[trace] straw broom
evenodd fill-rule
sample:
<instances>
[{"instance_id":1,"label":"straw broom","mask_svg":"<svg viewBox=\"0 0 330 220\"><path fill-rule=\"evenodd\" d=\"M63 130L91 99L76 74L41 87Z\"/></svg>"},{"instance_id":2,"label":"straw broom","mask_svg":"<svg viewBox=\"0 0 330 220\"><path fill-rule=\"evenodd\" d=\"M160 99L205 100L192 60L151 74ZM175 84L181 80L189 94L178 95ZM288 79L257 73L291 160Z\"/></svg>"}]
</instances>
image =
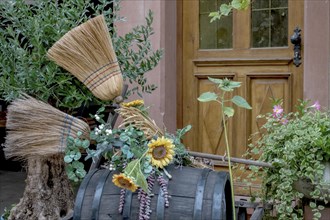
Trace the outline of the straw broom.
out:
<instances>
[{"instance_id":1,"label":"straw broom","mask_svg":"<svg viewBox=\"0 0 330 220\"><path fill-rule=\"evenodd\" d=\"M52 60L60 66L67 70L76 77L97 97L102 100L108 101L120 96L123 88L123 80L121 70L113 47L111 38L103 15L99 15L76 27L68 32L49 49L47 53L48 58Z\"/></svg>"},{"instance_id":2,"label":"straw broom","mask_svg":"<svg viewBox=\"0 0 330 220\"><path fill-rule=\"evenodd\" d=\"M83 137L89 138L89 125L82 120L67 114L57 109L52 106L27 95L23 95L23 96L15 100L8 106L7 121L6 126L7 132L4 151L7 158L16 157L19 159L40 156L48 156L64 152L66 147L67 139L69 135L76 137L79 130L83 133Z\"/></svg>"}]
</instances>

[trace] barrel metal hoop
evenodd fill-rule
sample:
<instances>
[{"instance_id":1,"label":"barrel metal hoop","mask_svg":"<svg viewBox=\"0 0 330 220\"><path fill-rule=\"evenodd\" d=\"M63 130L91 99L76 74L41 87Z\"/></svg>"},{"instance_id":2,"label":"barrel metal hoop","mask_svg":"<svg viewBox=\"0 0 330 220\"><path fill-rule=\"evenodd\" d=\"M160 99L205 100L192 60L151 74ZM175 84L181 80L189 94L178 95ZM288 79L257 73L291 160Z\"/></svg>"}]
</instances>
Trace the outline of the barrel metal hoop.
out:
<instances>
[{"instance_id":1,"label":"barrel metal hoop","mask_svg":"<svg viewBox=\"0 0 330 220\"><path fill-rule=\"evenodd\" d=\"M212 219L225 219L226 213L226 202L223 201L226 201L225 189L226 183L228 180L228 176L226 172L219 172L217 175L216 184L215 182L213 194L212 211Z\"/></svg>"},{"instance_id":2,"label":"barrel metal hoop","mask_svg":"<svg viewBox=\"0 0 330 220\"><path fill-rule=\"evenodd\" d=\"M81 213L84 199L87 187L90 181L93 176L98 170L99 169L95 169L90 171L89 171L87 175L84 178L80 185L76 198L74 208L73 220L80 220L81 218Z\"/></svg>"},{"instance_id":3,"label":"barrel metal hoop","mask_svg":"<svg viewBox=\"0 0 330 220\"><path fill-rule=\"evenodd\" d=\"M99 210L101 202L101 198L103 194L103 190L106 182L107 182L108 176L110 175L111 171L107 169L106 169L104 173L101 176L98 181L98 183L95 192L92 204L92 220L98 220L99 218Z\"/></svg>"},{"instance_id":4,"label":"barrel metal hoop","mask_svg":"<svg viewBox=\"0 0 330 220\"><path fill-rule=\"evenodd\" d=\"M202 219L202 210L203 200L205 185L207 180L208 174L209 174L211 170L209 169L203 169L202 173L198 181L197 186L195 197L195 202L193 215L193 219L196 220Z\"/></svg>"},{"instance_id":5,"label":"barrel metal hoop","mask_svg":"<svg viewBox=\"0 0 330 220\"><path fill-rule=\"evenodd\" d=\"M125 202L123 210L123 220L129 220L131 215L131 211L132 197L132 193L133 195L132 191L128 190L126 190L125 197Z\"/></svg>"},{"instance_id":6,"label":"barrel metal hoop","mask_svg":"<svg viewBox=\"0 0 330 220\"><path fill-rule=\"evenodd\" d=\"M160 188L159 186L159 191L157 200L156 215L156 220L163 220L165 215L165 197L164 193L161 186Z\"/></svg>"}]
</instances>

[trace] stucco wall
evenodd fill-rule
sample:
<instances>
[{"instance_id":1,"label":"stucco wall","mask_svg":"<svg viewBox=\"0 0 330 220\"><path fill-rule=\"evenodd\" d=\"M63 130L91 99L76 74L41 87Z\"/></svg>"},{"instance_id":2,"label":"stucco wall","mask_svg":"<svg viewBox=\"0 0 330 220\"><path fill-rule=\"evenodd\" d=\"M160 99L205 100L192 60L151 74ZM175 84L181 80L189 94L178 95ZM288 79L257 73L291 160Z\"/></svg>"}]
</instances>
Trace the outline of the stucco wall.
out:
<instances>
[{"instance_id":1,"label":"stucco wall","mask_svg":"<svg viewBox=\"0 0 330 220\"><path fill-rule=\"evenodd\" d=\"M319 100L320 104L325 107L330 107L330 84L329 80L330 70L330 0L321 0L315 1L305 0L304 24L304 36L302 36L304 40L304 98L313 100Z\"/></svg>"},{"instance_id":2,"label":"stucco wall","mask_svg":"<svg viewBox=\"0 0 330 220\"><path fill-rule=\"evenodd\" d=\"M143 94L143 98L147 106L151 106L150 113L151 116L160 127L164 126L171 132L176 129L176 52L176 1L151 0L123 0L121 3L121 16L126 17L127 22L117 24L119 34L125 34L137 25L144 24L145 22L145 18L150 8L154 13L154 19L153 26L155 34L153 35L151 40L154 49L163 48L165 53L159 65L153 70L147 73L148 82L157 85L158 89L151 94ZM134 96L129 99L139 98L140 97Z\"/></svg>"}]
</instances>

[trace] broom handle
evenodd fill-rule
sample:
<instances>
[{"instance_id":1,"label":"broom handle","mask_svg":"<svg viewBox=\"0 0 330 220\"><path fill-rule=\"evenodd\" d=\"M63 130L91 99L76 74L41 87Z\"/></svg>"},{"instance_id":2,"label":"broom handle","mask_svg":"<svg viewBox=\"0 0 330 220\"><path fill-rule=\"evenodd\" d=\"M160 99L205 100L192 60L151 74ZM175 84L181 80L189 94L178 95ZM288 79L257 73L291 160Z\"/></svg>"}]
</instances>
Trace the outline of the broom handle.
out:
<instances>
[{"instance_id":1,"label":"broom handle","mask_svg":"<svg viewBox=\"0 0 330 220\"><path fill-rule=\"evenodd\" d=\"M249 165L253 165L257 166L266 167L272 168L272 165L269 163L257 161L251 160L246 159L238 158L231 157L231 161L235 163L245 164ZM190 151L187 152L192 156L199 157L216 160L228 161L228 158L224 156L211 154L198 152Z\"/></svg>"},{"instance_id":2,"label":"broom handle","mask_svg":"<svg viewBox=\"0 0 330 220\"><path fill-rule=\"evenodd\" d=\"M110 116L109 115L108 120L107 122L110 123L111 121L111 125L112 129L114 127L117 120L119 114L116 112L115 111L112 117ZM127 89L128 91L128 85L126 84L124 84L121 96L122 96L123 99L126 95ZM114 105L115 110L116 109L118 108L119 104L120 103ZM111 112L110 114L112 114Z\"/></svg>"}]
</instances>

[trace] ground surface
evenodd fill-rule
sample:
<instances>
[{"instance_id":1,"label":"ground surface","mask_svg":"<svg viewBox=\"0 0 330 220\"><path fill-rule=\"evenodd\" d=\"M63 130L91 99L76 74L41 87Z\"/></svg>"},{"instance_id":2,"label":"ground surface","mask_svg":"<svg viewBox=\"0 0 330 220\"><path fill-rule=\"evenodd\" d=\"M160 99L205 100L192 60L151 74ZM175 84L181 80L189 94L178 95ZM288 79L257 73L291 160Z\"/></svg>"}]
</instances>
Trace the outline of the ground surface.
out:
<instances>
[{"instance_id":1,"label":"ground surface","mask_svg":"<svg viewBox=\"0 0 330 220\"><path fill-rule=\"evenodd\" d=\"M25 188L25 183L26 173L24 172L17 172L4 170L0 170L0 215L3 214L4 209L5 207L10 208L12 204L17 204L22 196Z\"/></svg>"}]
</instances>

